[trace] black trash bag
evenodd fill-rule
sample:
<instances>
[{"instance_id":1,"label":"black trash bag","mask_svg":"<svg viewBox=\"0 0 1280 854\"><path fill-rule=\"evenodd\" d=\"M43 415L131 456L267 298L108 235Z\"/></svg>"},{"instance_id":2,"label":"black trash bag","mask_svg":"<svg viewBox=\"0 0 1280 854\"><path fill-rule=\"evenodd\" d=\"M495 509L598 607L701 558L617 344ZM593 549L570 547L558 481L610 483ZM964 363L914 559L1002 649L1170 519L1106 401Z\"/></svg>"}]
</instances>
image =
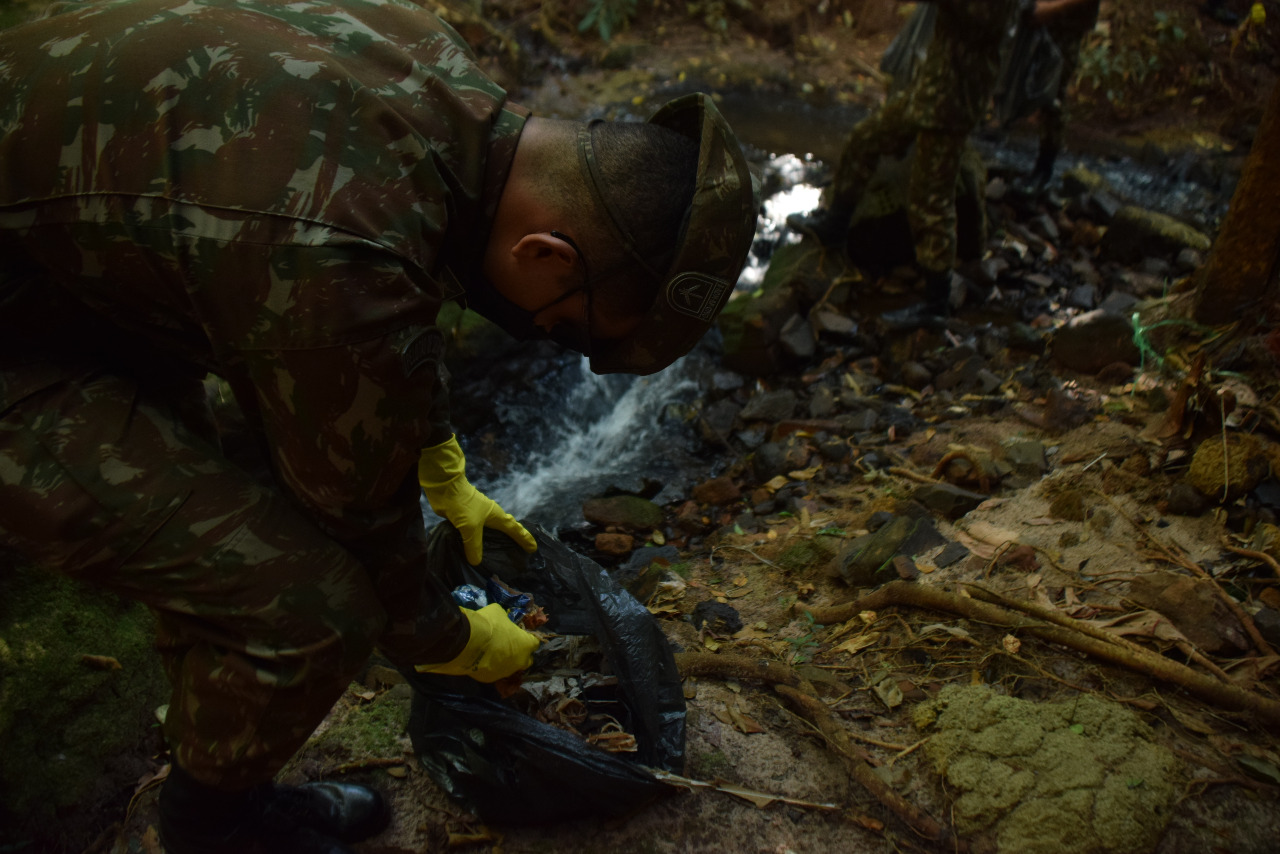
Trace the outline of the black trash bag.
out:
<instances>
[{"instance_id":1,"label":"black trash bag","mask_svg":"<svg viewBox=\"0 0 1280 854\"><path fill-rule=\"evenodd\" d=\"M447 577L450 590L465 583L482 587L492 575L513 589L531 593L550 616L545 628L560 635L594 635L618 683L613 697L589 697L592 708L604 708L637 739L636 753L610 754L567 732L530 717L503 700L492 686L464 677L406 672L414 693L408 730L418 759L437 785L488 823L514 825L548 823L579 818L622 816L673 791L647 768L683 773L685 734L685 700L675 660L653 615L598 565L568 548L539 525L525 523L538 542L538 551L529 556L501 532L486 531L482 565L473 568L466 562L459 533L451 524L442 521L429 533L428 564Z\"/></svg>"},{"instance_id":2,"label":"black trash bag","mask_svg":"<svg viewBox=\"0 0 1280 854\"><path fill-rule=\"evenodd\" d=\"M1006 126L1053 104L1057 98L1064 64L1061 52L1048 30L1030 18L1033 5L1024 11L1001 69L994 95L996 117L1001 126Z\"/></svg>"},{"instance_id":3,"label":"black trash bag","mask_svg":"<svg viewBox=\"0 0 1280 854\"><path fill-rule=\"evenodd\" d=\"M933 37L937 15L936 3L920 3L882 55L879 69L892 77L889 89L890 93L906 88L914 76L916 67L923 61Z\"/></svg>"}]
</instances>

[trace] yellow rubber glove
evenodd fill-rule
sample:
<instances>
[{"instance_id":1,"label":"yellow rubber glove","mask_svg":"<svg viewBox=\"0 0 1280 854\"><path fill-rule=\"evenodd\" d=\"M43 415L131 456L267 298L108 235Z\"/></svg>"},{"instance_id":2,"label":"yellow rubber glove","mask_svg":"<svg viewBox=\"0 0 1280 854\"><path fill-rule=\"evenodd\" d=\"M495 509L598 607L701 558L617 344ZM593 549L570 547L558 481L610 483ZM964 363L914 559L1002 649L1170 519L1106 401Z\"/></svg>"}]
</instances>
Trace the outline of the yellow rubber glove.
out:
<instances>
[{"instance_id":1,"label":"yellow rubber glove","mask_svg":"<svg viewBox=\"0 0 1280 854\"><path fill-rule=\"evenodd\" d=\"M416 671L457 676L468 676L481 682L491 683L528 668L532 663L532 654L541 643L536 636L514 624L500 604L494 603L477 610L461 609L470 624L470 637L462 652L449 663L416 665Z\"/></svg>"},{"instance_id":2,"label":"yellow rubber glove","mask_svg":"<svg viewBox=\"0 0 1280 854\"><path fill-rule=\"evenodd\" d=\"M534 537L512 516L504 511L496 502L479 492L465 477L465 457L454 435L447 442L421 451L418 470L419 482L433 511L447 519L458 529L462 537L466 558L471 565L478 565L482 559L484 527L490 527L502 531L513 539L527 552L534 552L537 546Z\"/></svg>"}]
</instances>

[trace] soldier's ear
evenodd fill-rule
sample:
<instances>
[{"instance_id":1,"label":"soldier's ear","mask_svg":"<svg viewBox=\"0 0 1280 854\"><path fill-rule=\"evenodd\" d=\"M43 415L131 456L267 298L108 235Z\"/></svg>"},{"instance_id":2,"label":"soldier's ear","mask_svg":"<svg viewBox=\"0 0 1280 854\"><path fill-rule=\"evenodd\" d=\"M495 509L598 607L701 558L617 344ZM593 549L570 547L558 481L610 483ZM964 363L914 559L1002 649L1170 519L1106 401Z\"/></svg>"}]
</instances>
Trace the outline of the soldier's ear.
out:
<instances>
[{"instance_id":1,"label":"soldier's ear","mask_svg":"<svg viewBox=\"0 0 1280 854\"><path fill-rule=\"evenodd\" d=\"M577 266L577 252L569 243L546 232L537 232L524 235L513 245L511 252L514 259L522 265L544 266L551 271L567 272Z\"/></svg>"}]
</instances>

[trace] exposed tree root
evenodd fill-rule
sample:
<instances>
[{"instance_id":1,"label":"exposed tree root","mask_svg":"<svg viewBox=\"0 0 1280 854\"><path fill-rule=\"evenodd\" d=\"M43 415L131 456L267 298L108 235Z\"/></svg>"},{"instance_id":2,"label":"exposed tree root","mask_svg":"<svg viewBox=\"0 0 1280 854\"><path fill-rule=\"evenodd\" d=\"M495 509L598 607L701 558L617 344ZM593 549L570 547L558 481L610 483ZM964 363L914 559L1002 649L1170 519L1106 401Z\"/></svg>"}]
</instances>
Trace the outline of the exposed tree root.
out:
<instances>
[{"instance_id":1,"label":"exposed tree root","mask_svg":"<svg viewBox=\"0 0 1280 854\"><path fill-rule=\"evenodd\" d=\"M680 672L686 676L713 676L721 678L754 679L769 683L803 717L817 728L846 766L854 780L919 835L935 841L943 840L946 831L937 821L904 799L883 780L864 759L865 754L844 731L839 721L823 701L818 698L812 684L790 667L782 663L739 656L704 653L679 653L674 656ZM961 851L965 848L961 845L954 850Z\"/></svg>"},{"instance_id":2,"label":"exposed tree root","mask_svg":"<svg viewBox=\"0 0 1280 854\"><path fill-rule=\"evenodd\" d=\"M829 625L846 621L863 610L877 610L890 606L909 606L953 613L981 622L1012 629L1065 646L1183 688L1201 699L1225 709L1252 713L1262 722L1273 727L1280 726L1280 702L1220 681L1142 647L1090 634L1075 621L1064 617L1055 625L973 598L981 590L974 587L972 595L964 587L961 593L903 581L889 583L869 594L842 605L825 608L804 608L816 622Z\"/></svg>"}]
</instances>

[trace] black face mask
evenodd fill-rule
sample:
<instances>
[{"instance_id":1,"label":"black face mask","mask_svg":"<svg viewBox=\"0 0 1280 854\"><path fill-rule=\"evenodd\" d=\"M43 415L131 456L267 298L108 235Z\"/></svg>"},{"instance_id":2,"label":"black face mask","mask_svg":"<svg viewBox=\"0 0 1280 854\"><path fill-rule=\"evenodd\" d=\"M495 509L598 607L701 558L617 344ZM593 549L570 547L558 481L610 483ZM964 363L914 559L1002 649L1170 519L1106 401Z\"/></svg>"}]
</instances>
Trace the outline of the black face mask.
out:
<instances>
[{"instance_id":1,"label":"black face mask","mask_svg":"<svg viewBox=\"0 0 1280 854\"><path fill-rule=\"evenodd\" d=\"M467 306L502 329L517 340L552 340L561 346L585 355L590 355L589 338L580 330L570 323L558 323L548 332L534 323L534 318L543 311L579 292L577 289L566 292L547 305L535 310L522 308L498 291L487 278L479 277L467 291Z\"/></svg>"},{"instance_id":2,"label":"black face mask","mask_svg":"<svg viewBox=\"0 0 1280 854\"><path fill-rule=\"evenodd\" d=\"M467 307L473 310L502 329L517 340L547 339L546 333L532 321L536 313L516 304L499 292L495 286L486 278L481 276L476 278L467 290Z\"/></svg>"}]
</instances>

